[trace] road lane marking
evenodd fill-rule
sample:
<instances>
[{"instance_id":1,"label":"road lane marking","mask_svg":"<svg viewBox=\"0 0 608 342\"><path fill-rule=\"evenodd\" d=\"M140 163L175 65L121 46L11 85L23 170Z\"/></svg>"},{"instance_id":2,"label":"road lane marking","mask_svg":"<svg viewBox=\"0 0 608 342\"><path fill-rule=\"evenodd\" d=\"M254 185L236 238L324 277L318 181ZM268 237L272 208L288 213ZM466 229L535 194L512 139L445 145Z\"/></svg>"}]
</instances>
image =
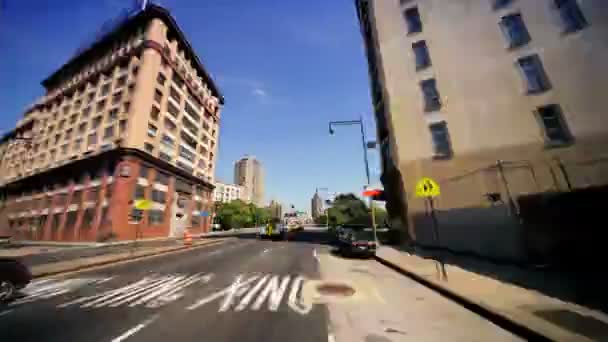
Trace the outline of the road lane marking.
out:
<instances>
[{"instance_id":1,"label":"road lane marking","mask_svg":"<svg viewBox=\"0 0 608 342\"><path fill-rule=\"evenodd\" d=\"M12 309L8 309L10 310L7 310L0 312L0 316L3 316L9 314L15 310Z\"/></svg>"},{"instance_id":2,"label":"road lane marking","mask_svg":"<svg viewBox=\"0 0 608 342\"><path fill-rule=\"evenodd\" d=\"M9 306L14 306L35 301L41 299L47 299L71 292L81 287L89 285L94 285L105 282L113 278L111 276L106 278L79 278L59 280L52 278L42 280L33 282L25 288L22 292L25 296L9 303Z\"/></svg>"},{"instance_id":3,"label":"road lane marking","mask_svg":"<svg viewBox=\"0 0 608 342\"><path fill-rule=\"evenodd\" d=\"M126 332L119 336L111 340L113 341L110 342L120 342L125 340L156 320L159 316L158 314L157 314L128 330Z\"/></svg>"},{"instance_id":4,"label":"road lane marking","mask_svg":"<svg viewBox=\"0 0 608 342\"><path fill-rule=\"evenodd\" d=\"M262 277L258 282L247 294L241 301L237 306L234 311L241 311L245 309L249 304L253 298L256 293L260 290L266 281L268 279L269 275L265 275L267 276Z\"/></svg>"},{"instance_id":5,"label":"road lane marking","mask_svg":"<svg viewBox=\"0 0 608 342\"><path fill-rule=\"evenodd\" d=\"M275 275L271 279L262 293L258 297L256 301L251 308L256 311L260 309L267 297L269 298L268 309L271 311L276 311L279 306L284 293L288 285L290 280L290 276L284 276L283 280L279 287L279 276Z\"/></svg>"},{"instance_id":6,"label":"road lane marking","mask_svg":"<svg viewBox=\"0 0 608 342\"><path fill-rule=\"evenodd\" d=\"M332 334L328 334L328 342L334 342L336 341L334 335Z\"/></svg>"},{"instance_id":7,"label":"road lane marking","mask_svg":"<svg viewBox=\"0 0 608 342\"><path fill-rule=\"evenodd\" d=\"M318 254L316 249L313 249L313 256L317 261L318 262L320 263L320 258Z\"/></svg>"},{"instance_id":8,"label":"road lane marking","mask_svg":"<svg viewBox=\"0 0 608 342\"><path fill-rule=\"evenodd\" d=\"M201 306L220 298L227 294L231 291L236 291L233 288L234 282L230 287L226 288L211 295L201 299L197 302L191 305L186 308L188 310L193 310ZM239 286L248 286L248 284L256 280L259 276L256 275L243 282L239 282L243 275L240 275L234 280L240 284Z\"/></svg>"},{"instance_id":9,"label":"road lane marking","mask_svg":"<svg viewBox=\"0 0 608 342\"><path fill-rule=\"evenodd\" d=\"M183 297L183 292L187 287L199 282L206 283L213 279L213 274L208 274L198 273L193 275L157 275L147 276L135 282L116 289L112 289L95 295L78 298L68 302L58 305L57 308L64 308L73 305L80 305L81 308L96 308L109 307L113 308L121 306L135 307L140 305L149 308L157 308L161 306L177 300Z\"/></svg>"},{"instance_id":10,"label":"road lane marking","mask_svg":"<svg viewBox=\"0 0 608 342\"><path fill-rule=\"evenodd\" d=\"M249 288L250 282L244 283L241 282L242 277L243 276L239 275L228 289L226 296L220 307L219 311L222 312L227 311L231 307L235 300L244 294ZM256 275L249 279L249 280L253 279L257 279L259 276Z\"/></svg>"},{"instance_id":11,"label":"road lane marking","mask_svg":"<svg viewBox=\"0 0 608 342\"><path fill-rule=\"evenodd\" d=\"M289 296L288 301L288 306L293 310L301 315L305 315L309 313L312 309L312 303L308 303L303 300L301 294L298 298L298 291L304 281L304 277L299 276L294 279Z\"/></svg>"}]
</instances>

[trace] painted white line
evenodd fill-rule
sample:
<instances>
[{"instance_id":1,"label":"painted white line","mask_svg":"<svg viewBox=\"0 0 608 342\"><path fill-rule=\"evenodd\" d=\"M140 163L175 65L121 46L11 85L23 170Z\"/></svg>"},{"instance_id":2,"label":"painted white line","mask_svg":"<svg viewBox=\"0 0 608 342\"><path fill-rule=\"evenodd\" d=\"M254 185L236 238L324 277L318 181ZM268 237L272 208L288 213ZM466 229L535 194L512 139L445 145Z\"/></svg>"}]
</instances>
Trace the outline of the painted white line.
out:
<instances>
[{"instance_id":1,"label":"painted white line","mask_svg":"<svg viewBox=\"0 0 608 342\"><path fill-rule=\"evenodd\" d=\"M236 307L234 311L241 311L245 309L249 304L255 295L262 287L267 280L269 276L270 275L266 275L258 281L258 282L247 294Z\"/></svg>"},{"instance_id":2,"label":"painted white line","mask_svg":"<svg viewBox=\"0 0 608 342\"><path fill-rule=\"evenodd\" d=\"M123 341L136 333L140 330L144 328L158 318L158 315L155 315L150 318L135 326L127 331L121 335L111 340L113 341L110 342L119 342Z\"/></svg>"},{"instance_id":3,"label":"painted white line","mask_svg":"<svg viewBox=\"0 0 608 342\"><path fill-rule=\"evenodd\" d=\"M177 283L181 282L185 276L175 277L169 276L171 277L166 277L161 281L157 283L152 286L148 286L134 295L128 296L123 296L122 300L116 301L115 298L109 306L110 307L117 307L123 304L130 302L154 292L160 288L167 286L169 287L173 286ZM101 302L98 306L105 306Z\"/></svg>"},{"instance_id":4,"label":"painted white line","mask_svg":"<svg viewBox=\"0 0 608 342\"><path fill-rule=\"evenodd\" d=\"M230 293L230 292L235 290L233 287L236 282L237 288L240 286L244 287L249 285L248 284L254 281L260 277L258 275L254 276L247 280L243 282L241 282L242 275L239 275L236 279L234 283L230 286L222 290L212 294L211 295L201 299L195 303L191 305L186 308L188 310L193 310L199 307Z\"/></svg>"},{"instance_id":5,"label":"painted white line","mask_svg":"<svg viewBox=\"0 0 608 342\"><path fill-rule=\"evenodd\" d=\"M317 261L318 262L320 263L320 258L316 250L317 249L313 249L313 256Z\"/></svg>"},{"instance_id":6,"label":"painted white line","mask_svg":"<svg viewBox=\"0 0 608 342\"><path fill-rule=\"evenodd\" d=\"M288 306L293 310L302 315L308 314L312 309L312 303L306 302L302 300L301 296L298 298L298 291L300 287L304 281L304 277L298 276L293 280L288 300Z\"/></svg>"},{"instance_id":7,"label":"painted white line","mask_svg":"<svg viewBox=\"0 0 608 342\"><path fill-rule=\"evenodd\" d=\"M3 316L8 314L14 311L12 310L14 309L10 309L8 310L7 310L0 312L0 316Z\"/></svg>"},{"instance_id":8,"label":"painted white line","mask_svg":"<svg viewBox=\"0 0 608 342\"><path fill-rule=\"evenodd\" d=\"M270 251L271 250L267 248L263 250L262 254L264 254Z\"/></svg>"},{"instance_id":9,"label":"painted white line","mask_svg":"<svg viewBox=\"0 0 608 342\"><path fill-rule=\"evenodd\" d=\"M137 301L129 303L129 307L131 307L146 303L154 299L165 299L170 297L171 295L185 287L201 279L200 273L193 276L183 279L180 277L176 278L169 282L163 284L158 288L142 297L140 297Z\"/></svg>"},{"instance_id":10,"label":"painted white line","mask_svg":"<svg viewBox=\"0 0 608 342\"><path fill-rule=\"evenodd\" d=\"M276 311L280 304L282 298L286 290L290 280L290 276L284 276L279 287L279 276L274 275L271 279L264 290L259 296L256 301L251 308L256 311L260 309L264 301L269 297L268 307L270 311Z\"/></svg>"},{"instance_id":11,"label":"painted white line","mask_svg":"<svg viewBox=\"0 0 608 342\"><path fill-rule=\"evenodd\" d=\"M328 334L328 342L334 342L336 341L334 335L332 334Z\"/></svg>"}]
</instances>

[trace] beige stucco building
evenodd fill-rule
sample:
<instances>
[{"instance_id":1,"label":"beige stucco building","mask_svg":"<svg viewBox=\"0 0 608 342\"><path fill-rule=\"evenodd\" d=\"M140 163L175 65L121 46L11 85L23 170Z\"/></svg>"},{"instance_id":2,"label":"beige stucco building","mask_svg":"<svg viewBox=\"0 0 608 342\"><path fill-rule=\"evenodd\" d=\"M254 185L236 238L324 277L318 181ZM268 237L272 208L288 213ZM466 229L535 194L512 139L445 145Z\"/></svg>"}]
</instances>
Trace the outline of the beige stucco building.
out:
<instances>
[{"instance_id":1,"label":"beige stucco building","mask_svg":"<svg viewBox=\"0 0 608 342\"><path fill-rule=\"evenodd\" d=\"M244 187L246 201L254 203L259 207L264 206L264 176L261 163L253 156L244 156L235 163L234 172L234 183Z\"/></svg>"},{"instance_id":2,"label":"beige stucco building","mask_svg":"<svg viewBox=\"0 0 608 342\"><path fill-rule=\"evenodd\" d=\"M518 241L518 198L526 194L573 189L608 183L608 113L602 99L608 84L608 70L605 66L608 55L608 8L603 0L523 0L513 1L477 0L357 0L356 4L368 60L372 95L382 155L382 180L389 199L387 205L394 225L401 227L408 237L424 244L432 244L427 202L414 196L415 182L422 177L431 177L441 184L441 196L435 199L441 234L441 244L451 248L518 259L522 254Z\"/></svg>"},{"instance_id":3,"label":"beige stucco building","mask_svg":"<svg viewBox=\"0 0 608 342\"><path fill-rule=\"evenodd\" d=\"M6 201L1 207L2 231L17 238L37 240L102 240L109 236L125 239L132 238L128 221L134 199L148 198L154 202L153 209L143 214L142 236L180 235L184 228L208 230L218 139L220 109L223 97L176 22L166 9L152 4L120 21L91 44L79 50L77 54L42 82L47 92L31 106L17 123L15 130L5 135L1 143L0 184Z\"/></svg>"},{"instance_id":4,"label":"beige stucco building","mask_svg":"<svg viewBox=\"0 0 608 342\"><path fill-rule=\"evenodd\" d=\"M215 181L215 188L213 192L213 197L215 202L229 203L234 200L240 200L246 202L247 198L246 199L247 193L245 187L239 185L233 184L229 184Z\"/></svg>"}]
</instances>

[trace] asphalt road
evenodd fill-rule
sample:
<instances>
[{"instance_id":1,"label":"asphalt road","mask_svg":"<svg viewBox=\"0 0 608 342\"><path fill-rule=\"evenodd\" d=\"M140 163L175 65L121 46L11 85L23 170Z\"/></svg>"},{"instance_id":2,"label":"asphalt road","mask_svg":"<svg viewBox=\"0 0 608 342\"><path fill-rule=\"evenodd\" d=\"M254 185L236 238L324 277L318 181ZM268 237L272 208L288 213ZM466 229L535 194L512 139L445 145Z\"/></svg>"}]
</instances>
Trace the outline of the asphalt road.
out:
<instances>
[{"instance_id":1,"label":"asphalt road","mask_svg":"<svg viewBox=\"0 0 608 342\"><path fill-rule=\"evenodd\" d=\"M220 244L109 267L59 278L37 280L25 289L25 296L6 306L0 307L0 341L220 341L328 341L348 342L355 341L378 342L409 340L472 341L482 336L491 340L512 340L513 336L433 292L389 270L372 260L348 260L331 254L324 231L316 230L299 233L295 241L260 241L249 235ZM353 296L344 296L340 293L320 294L314 290L326 281L333 284L342 282L353 287L358 292ZM415 313L405 306L425 306L420 297L425 297L429 306ZM368 281L370 277L383 280L376 283ZM454 330L460 334L441 335ZM409 323L406 315L416 315ZM384 326L390 321L390 330ZM369 321L377 324L362 324Z\"/></svg>"}]
</instances>

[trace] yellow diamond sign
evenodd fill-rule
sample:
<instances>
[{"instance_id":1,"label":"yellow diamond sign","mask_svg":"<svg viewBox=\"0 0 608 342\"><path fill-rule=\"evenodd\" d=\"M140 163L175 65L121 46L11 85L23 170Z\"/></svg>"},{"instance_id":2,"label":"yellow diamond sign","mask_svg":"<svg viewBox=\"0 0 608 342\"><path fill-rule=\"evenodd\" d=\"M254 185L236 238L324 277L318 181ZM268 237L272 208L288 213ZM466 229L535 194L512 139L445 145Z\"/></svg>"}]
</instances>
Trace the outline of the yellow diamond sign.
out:
<instances>
[{"instance_id":1,"label":"yellow diamond sign","mask_svg":"<svg viewBox=\"0 0 608 342\"><path fill-rule=\"evenodd\" d=\"M135 200L134 205L135 208L141 210L150 210L152 207L152 201L144 199L137 199L139 200Z\"/></svg>"},{"instance_id":2,"label":"yellow diamond sign","mask_svg":"<svg viewBox=\"0 0 608 342\"><path fill-rule=\"evenodd\" d=\"M440 195L440 187L435 181L427 177L425 177L417 182L415 190L417 197L435 197Z\"/></svg>"}]
</instances>

